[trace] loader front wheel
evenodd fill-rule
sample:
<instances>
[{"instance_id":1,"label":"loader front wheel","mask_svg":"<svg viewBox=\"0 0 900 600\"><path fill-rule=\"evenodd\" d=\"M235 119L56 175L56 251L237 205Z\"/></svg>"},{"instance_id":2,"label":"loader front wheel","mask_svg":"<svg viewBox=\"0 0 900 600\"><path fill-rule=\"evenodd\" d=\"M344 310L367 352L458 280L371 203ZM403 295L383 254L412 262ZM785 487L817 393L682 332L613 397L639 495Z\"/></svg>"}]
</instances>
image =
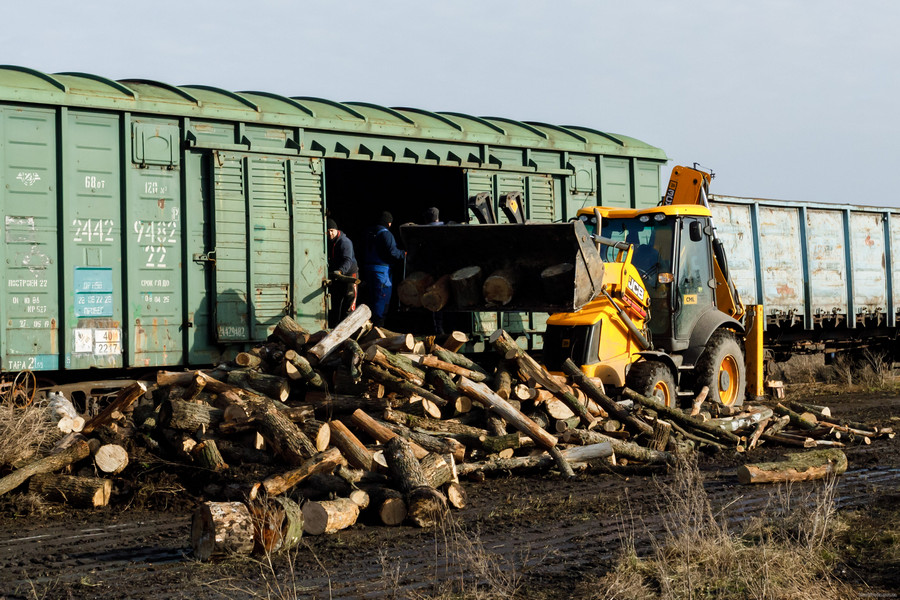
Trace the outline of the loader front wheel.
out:
<instances>
[{"instance_id":1,"label":"loader front wheel","mask_svg":"<svg viewBox=\"0 0 900 600\"><path fill-rule=\"evenodd\" d=\"M653 398L668 407L673 406L676 398L676 385L671 369L664 363L653 360L641 360L632 365L627 376L626 385L640 394Z\"/></svg>"},{"instance_id":2,"label":"loader front wheel","mask_svg":"<svg viewBox=\"0 0 900 600\"><path fill-rule=\"evenodd\" d=\"M746 371L744 357L744 352L735 334L727 330L718 330L710 339L703 354L697 364L696 370L697 376L697 393L704 385L709 387L708 400L727 406L739 406L743 404L746 386Z\"/></svg>"}]
</instances>

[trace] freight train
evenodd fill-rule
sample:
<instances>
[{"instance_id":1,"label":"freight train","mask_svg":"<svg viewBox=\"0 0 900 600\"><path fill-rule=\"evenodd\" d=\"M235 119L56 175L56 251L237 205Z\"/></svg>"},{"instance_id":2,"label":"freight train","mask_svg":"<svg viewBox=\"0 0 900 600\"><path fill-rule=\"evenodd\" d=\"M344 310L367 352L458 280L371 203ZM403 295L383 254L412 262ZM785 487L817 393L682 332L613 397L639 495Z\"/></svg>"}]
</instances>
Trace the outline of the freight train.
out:
<instances>
[{"instance_id":1,"label":"freight train","mask_svg":"<svg viewBox=\"0 0 900 600\"><path fill-rule=\"evenodd\" d=\"M4 232L0 313L0 370L79 372L90 368L133 369L207 364L265 338L283 315L291 315L311 331L324 327L327 311L325 217L331 215L352 240L384 209L393 212L396 223L417 220L425 207L438 206L445 220L467 221L467 199L485 193L495 205L503 198L516 193L529 220L548 222L570 219L583 205L651 206L660 200L660 169L668 159L662 150L629 137L591 129L440 112L256 92L237 93L202 85L177 86L140 79L117 81L86 73L48 74L22 67L0 66L0 209ZM542 330L547 315L483 313L467 317L475 333L491 333L498 325L528 337Z\"/></svg>"},{"instance_id":2,"label":"freight train","mask_svg":"<svg viewBox=\"0 0 900 600\"><path fill-rule=\"evenodd\" d=\"M117 81L86 73L47 74L24 67L0 66L0 206L3 226L0 370L7 374L25 370L75 374L87 369L136 369L210 364L266 338L282 315L291 315L311 331L325 327L328 303L325 217L332 216L353 240L384 210L393 212L396 224L417 221L425 207L438 206L445 221L468 222L470 198L487 199L502 223L501 202L514 197L528 222L565 222L586 206L645 208L661 202L660 174L668 159L663 150L627 136L588 128L349 102L262 92L234 92L203 85L175 85L139 79ZM710 198L714 221L729 258L729 268L744 302L764 306L766 347L780 354L800 350L834 351L873 341L893 345L899 308L892 298L900 280L900 210L845 205L807 204L717 196ZM531 348L540 348L546 313L483 312L456 316L477 340L501 326Z\"/></svg>"}]
</instances>

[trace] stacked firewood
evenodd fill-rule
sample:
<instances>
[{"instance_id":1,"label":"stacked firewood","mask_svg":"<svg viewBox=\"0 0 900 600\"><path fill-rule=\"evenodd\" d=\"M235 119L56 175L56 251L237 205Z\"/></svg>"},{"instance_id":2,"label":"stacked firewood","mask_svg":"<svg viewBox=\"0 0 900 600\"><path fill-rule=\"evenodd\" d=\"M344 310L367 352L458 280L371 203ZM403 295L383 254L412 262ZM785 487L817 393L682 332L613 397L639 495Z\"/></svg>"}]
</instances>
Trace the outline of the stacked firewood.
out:
<instances>
[{"instance_id":1,"label":"stacked firewood","mask_svg":"<svg viewBox=\"0 0 900 600\"><path fill-rule=\"evenodd\" d=\"M709 405L702 391L689 411L667 406L625 388L617 400L607 395L600 380L589 378L570 360L563 365L564 375L551 374L501 329L490 336L490 351L477 362L458 352L467 340L464 334L419 338L371 326L369 308L362 305L331 331L307 332L289 317L282 318L267 342L212 369L180 372L159 371L154 382L139 382L122 390L110 405L65 439L55 453L0 479L0 495L31 479L31 486L69 499L100 495L94 506L109 501L110 476L122 470L130 458L124 448L138 446L166 458L196 467L220 481L201 493L216 500L203 503L193 518L192 541L198 559L226 552L272 551L296 546L301 534L333 533L362 520L385 525L433 526L451 509L467 505L461 478L482 478L491 471L555 469L566 478L591 465L621 472L659 471L674 463L676 453L692 447L746 451L765 443L803 446L836 445L893 433L832 419L825 408L804 406L744 407L742 411ZM51 475L91 456L105 476L78 483L69 475ZM254 479L237 467L255 465Z\"/></svg>"}]
</instances>

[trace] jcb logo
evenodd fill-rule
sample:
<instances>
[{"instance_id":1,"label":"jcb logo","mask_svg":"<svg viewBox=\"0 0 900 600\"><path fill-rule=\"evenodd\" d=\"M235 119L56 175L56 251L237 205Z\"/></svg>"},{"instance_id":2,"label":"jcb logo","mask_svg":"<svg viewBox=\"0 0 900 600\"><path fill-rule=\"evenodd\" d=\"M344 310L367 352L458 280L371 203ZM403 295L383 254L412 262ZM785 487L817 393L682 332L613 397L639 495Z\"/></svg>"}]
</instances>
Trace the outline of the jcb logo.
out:
<instances>
[{"instance_id":1,"label":"jcb logo","mask_svg":"<svg viewBox=\"0 0 900 600\"><path fill-rule=\"evenodd\" d=\"M627 286L628 290L630 291L643 302L645 295L645 290L641 284L635 279L629 276L629 280Z\"/></svg>"}]
</instances>

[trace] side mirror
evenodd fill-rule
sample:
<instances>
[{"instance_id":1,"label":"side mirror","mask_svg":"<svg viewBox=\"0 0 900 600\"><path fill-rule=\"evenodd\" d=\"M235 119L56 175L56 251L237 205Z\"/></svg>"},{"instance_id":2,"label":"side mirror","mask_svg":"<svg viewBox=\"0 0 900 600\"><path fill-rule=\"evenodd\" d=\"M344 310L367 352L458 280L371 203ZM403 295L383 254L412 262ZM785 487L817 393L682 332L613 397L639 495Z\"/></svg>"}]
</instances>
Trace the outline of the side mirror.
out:
<instances>
[{"instance_id":1,"label":"side mirror","mask_svg":"<svg viewBox=\"0 0 900 600\"><path fill-rule=\"evenodd\" d=\"M689 225L689 237L692 242L698 242L702 240L702 229L700 221L692 221Z\"/></svg>"}]
</instances>

